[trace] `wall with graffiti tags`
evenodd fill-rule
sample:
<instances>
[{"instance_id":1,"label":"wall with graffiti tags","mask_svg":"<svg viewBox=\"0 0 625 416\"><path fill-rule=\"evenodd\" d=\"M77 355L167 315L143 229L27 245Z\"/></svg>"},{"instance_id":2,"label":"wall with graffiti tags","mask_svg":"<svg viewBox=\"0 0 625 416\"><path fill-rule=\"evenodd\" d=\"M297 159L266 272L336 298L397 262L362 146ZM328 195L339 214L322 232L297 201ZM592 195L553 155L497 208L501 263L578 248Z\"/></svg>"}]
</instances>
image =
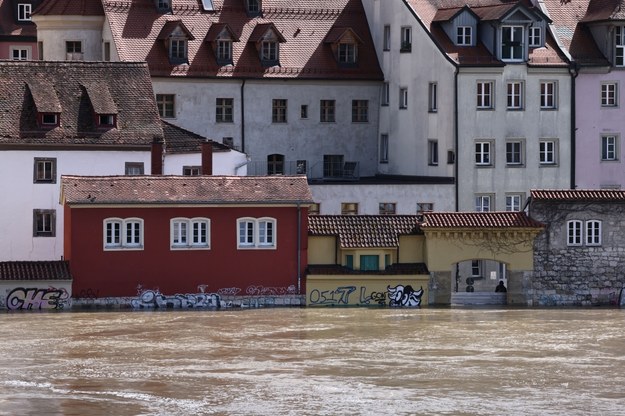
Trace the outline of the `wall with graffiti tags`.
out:
<instances>
[{"instance_id":1,"label":"wall with graffiti tags","mask_svg":"<svg viewBox=\"0 0 625 416\"><path fill-rule=\"evenodd\" d=\"M356 277L352 275L307 275L307 281L306 306L376 306L411 307L426 306L428 302L428 291L429 275L360 275Z\"/></svg>"},{"instance_id":2,"label":"wall with graffiti tags","mask_svg":"<svg viewBox=\"0 0 625 416\"><path fill-rule=\"evenodd\" d=\"M62 310L71 308L71 281L5 281L0 284L0 309L17 310Z\"/></svg>"}]
</instances>

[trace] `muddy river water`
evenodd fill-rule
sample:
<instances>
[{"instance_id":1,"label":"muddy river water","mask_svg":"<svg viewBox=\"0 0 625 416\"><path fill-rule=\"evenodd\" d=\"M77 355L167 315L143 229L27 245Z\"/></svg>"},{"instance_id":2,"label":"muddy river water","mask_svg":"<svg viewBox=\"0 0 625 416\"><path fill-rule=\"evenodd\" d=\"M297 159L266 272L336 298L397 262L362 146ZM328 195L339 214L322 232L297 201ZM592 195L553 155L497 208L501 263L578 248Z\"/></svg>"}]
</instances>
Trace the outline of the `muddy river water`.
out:
<instances>
[{"instance_id":1,"label":"muddy river water","mask_svg":"<svg viewBox=\"0 0 625 416\"><path fill-rule=\"evenodd\" d=\"M302 309L269 309L216 311L0 313L0 415L433 415L625 415L625 309L368 309Z\"/></svg>"}]
</instances>

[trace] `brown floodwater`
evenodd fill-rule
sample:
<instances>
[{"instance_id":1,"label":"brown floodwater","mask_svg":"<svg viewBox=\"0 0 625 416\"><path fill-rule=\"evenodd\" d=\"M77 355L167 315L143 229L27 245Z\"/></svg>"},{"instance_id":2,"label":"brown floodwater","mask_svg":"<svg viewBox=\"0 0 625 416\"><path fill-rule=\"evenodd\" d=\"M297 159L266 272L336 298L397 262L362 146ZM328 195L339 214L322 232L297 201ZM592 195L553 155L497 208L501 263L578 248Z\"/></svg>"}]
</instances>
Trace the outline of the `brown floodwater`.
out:
<instances>
[{"instance_id":1,"label":"brown floodwater","mask_svg":"<svg viewBox=\"0 0 625 416\"><path fill-rule=\"evenodd\" d=\"M208 311L0 313L0 415L474 415L625 415L625 309L373 309L309 308Z\"/></svg>"}]
</instances>

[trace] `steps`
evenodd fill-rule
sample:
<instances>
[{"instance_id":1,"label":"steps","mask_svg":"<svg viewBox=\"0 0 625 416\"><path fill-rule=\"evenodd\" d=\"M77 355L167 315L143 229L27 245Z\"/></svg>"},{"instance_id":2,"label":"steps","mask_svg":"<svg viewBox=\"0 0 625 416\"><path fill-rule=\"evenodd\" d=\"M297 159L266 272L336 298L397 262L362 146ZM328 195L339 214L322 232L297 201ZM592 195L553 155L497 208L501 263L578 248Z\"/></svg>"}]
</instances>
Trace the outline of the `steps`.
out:
<instances>
[{"instance_id":1,"label":"steps","mask_svg":"<svg viewBox=\"0 0 625 416\"><path fill-rule=\"evenodd\" d=\"M507 293L483 292L451 292L451 306L477 305L507 305Z\"/></svg>"}]
</instances>

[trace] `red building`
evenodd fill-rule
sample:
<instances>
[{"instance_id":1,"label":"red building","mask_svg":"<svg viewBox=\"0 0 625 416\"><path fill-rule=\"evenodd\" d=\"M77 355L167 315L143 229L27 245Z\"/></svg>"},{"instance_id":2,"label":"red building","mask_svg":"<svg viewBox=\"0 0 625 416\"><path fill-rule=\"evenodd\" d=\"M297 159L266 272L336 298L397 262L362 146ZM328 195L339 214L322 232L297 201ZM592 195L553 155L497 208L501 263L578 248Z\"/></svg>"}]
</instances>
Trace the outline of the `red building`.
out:
<instances>
[{"instance_id":1,"label":"red building","mask_svg":"<svg viewBox=\"0 0 625 416\"><path fill-rule=\"evenodd\" d=\"M260 288L303 292L303 272L307 263L307 211L312 199L306 178L301 176L243 177L209 176L124 176L90 177L62 176L61 200L65 213L64 234L64 251L73 276L73 297L129 297L137 295L138 289L159 291L164 294L211 292L248 294Z\"/></svg>"}]
</instances>

